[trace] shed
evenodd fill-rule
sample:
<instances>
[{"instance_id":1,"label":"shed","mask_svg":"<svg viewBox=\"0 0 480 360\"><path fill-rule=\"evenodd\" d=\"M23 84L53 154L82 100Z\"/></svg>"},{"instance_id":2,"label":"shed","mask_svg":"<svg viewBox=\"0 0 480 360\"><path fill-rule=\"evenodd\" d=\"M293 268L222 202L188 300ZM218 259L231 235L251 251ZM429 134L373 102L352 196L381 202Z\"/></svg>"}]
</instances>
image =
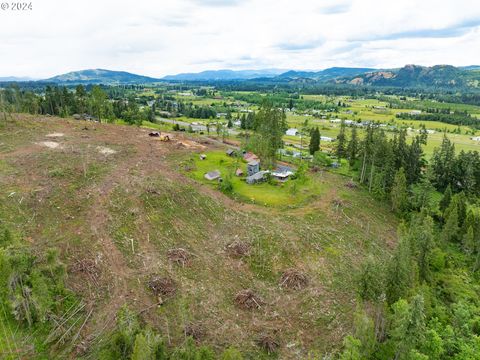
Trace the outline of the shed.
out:
<instances>
[{"instance_id":1,"label":"shed","mask_svg":"<svg viewBox=\"0 0 480 360\"><path fill-rule=\"evenodd\" d=\"M200 154L199 158L200 156L200 160L205 160L207 156L205 155L207 154Z\"/></svg>"},{"instance_id":2,"label":"shed","mask_svg":"<svg viewBox=\"0 0 480 360\"><path fill-rule=\"evenodd\" d=\"M293 169L287 166L278 166L276 170L272 172L272 176L279 181L283 181L281 182L288 180L289 177L294 174Z\"/></svg>"},{"instance_id":3,"label":"shed","mask_svg":"<svg viewBox=\"0 0 480 360\"><path fill-rule=\"evenodd\" d=\"M291 136L297 136L298 131L299 133L298 129L295 128L291 128L286 131L286 135Z\"/></svg>"},{"instance_id":4,"label":"shed","mask_svg":"<svg viewBox=\"0 0 480 360\"><path fill-rule=\"evenodd\" d=\"M231 157L233 157L235 154L235 150L231 149L227 149L226 154Z\"/></svg>"},{"instance_id":5,"label":"shed","mask_svg":"<svg viewBox=\"0 0 480 360\"><path fill-rule=\"evenodd\" d=\"M238 176L243 176L244 173L242 169L240 168L238 168L235 173L237 177Z\"/></svg>"},{"instance_id":6,"label":"shed","mask_svg":"<svg viewBox=\"0 0 480 360\"><path fill-rule=\"evenodd\" d=\"M251 176L260 171L260 165L259 161L255 160L251 161L247 164L247 170L248 176Z\"/></svg>"},{"instance_id":7,"label":"shed","mask_svg":"<svg viewBox=\"0 0 480 360\"><path fill-rule=\"evenodd\" d=\"M208 172L204 175L205 179L210 180L208 181L216 180L220 179L220 171L216 170Z\"/></svg>"},{"instance_id":8,"label":"shed","mask_svg":"<svg viewBox=\"0 0 480 360\"><path fill-rule=\"evenodd\" d=\"M265 175L269 173L269 171L260 171L246 178L246 182L249 184L253 184L265 181L266 179Z\"/></svg>"}]
</instances>

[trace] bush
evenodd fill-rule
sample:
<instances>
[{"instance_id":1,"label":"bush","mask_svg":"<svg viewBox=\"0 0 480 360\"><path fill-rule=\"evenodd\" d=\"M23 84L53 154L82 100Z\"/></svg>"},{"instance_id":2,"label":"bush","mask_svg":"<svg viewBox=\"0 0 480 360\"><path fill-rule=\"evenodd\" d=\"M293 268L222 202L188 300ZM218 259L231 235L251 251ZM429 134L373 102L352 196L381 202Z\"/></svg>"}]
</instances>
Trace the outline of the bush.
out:
<instances>
[{"instance_id":1,"label":"bush","mask_svg":"<svg viewBox=\"0 0 480 360\"><path fill-rule=\"evenodd\" d=\"M333 162L329 155L320 151L316 151L318 152L315 152L313 158L313 162L315 165L327 167L331 166L331 165Z\"/></svg>"},{"instance_id":2,"label":"bush","mask_svg":"<svg viewBox=\"0 0 480 360\"><path fill-rule=\"evenodd\" d=\"M230 194L233 192L234 188L230 178L228 177L224 179L222 180L224 181L219 182L219 190L226 194Z\"/></svg>"}]
</instances>

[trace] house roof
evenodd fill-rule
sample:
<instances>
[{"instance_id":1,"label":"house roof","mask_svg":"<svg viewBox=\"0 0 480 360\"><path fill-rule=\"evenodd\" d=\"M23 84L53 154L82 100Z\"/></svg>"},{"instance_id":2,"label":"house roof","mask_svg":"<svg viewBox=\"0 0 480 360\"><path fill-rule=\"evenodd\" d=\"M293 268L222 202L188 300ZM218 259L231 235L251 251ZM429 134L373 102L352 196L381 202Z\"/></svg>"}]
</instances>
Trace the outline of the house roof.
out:
<instances>
[{"instance_id":1,"label":"house roof","mask_svg":"<svg viewBox=\"0 0 480 360\"><path fill-rule=\"evenodd\" d=\"M293 172L292 168L288 166L282 165L278 165L275 171L275 172L280 173L282 173Z\"/></svg>"},{"instance_id":2,"label":"house roof","mask_svg":"<svg viewBox=\"0 0 480 360\"><path fill-rule=\"evenodd\" d=\"M214 180L219 178L221 174L220 175L220 171L216 170L215 171L211 171L205 174L204 177L208 180Z\"/></svg>"},{"instance_id":3,"label":"house roof","mask_svg":"<svg viewBox=\"0 0 480 360\"><path fill-rule=\"evenodd\" d=\"M252 160L248 162L248 165L251 166L256 166L260 163L259 162L258 160Z\"/></svg>"},{"instance_id":4,"label":"house roof","mask_svg":"<svg viewBox=\"0 0 480 360\"><path fill-rule=\"evenodd\" d=\"M263 179L264 175L270 172L268 171L260 171L252 175L247 177L247 181L255 180L259 180Z\"/></svg>"},{"instance_id":5,"label":"house roof","mask_svg":"<svg viewBox=\"0 0 480 360\"><path fill-rule=\"evenodd\" d=\"M251 152L248 152L244 154L243 158L247 161L258 160L258 156Z\"/></svg>"}]
</instances>

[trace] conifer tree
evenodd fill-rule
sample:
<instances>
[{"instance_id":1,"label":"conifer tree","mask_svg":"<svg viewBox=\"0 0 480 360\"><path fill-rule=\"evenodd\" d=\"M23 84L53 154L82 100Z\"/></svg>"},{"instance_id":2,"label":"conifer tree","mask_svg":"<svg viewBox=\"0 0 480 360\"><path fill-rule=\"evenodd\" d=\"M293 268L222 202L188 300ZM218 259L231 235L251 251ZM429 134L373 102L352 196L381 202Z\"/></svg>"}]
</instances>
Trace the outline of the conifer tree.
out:
<instances>
[{"instance_id":1,"label":"conifer tree","mask_svg":"<svg viewBox=\"0 0 480 360\"><path fill-rule=\"evenodd\" d=\"M397 172L395 176L394 183L391 192L391 198L392 210L400 214L407 210L408 203L407 184L404 169L400 168Z\"/></svg>"},{"instance_id":2,"label":"conifer tree","mask_svg":"<svg viewBox=\"0 0 480 360\"><path fill-rule=\"evenodd\" d=\"M450 204L452 197L452 192L450 184L449 183L444 192L444 194L439 204L440 210L442 213L443 214Z\"/></svg>"},{"instance_id":3,"label":"conifer tree","mask_svg":"<svg viewBox=\"0 0 480 360\"><path fill-rule=\"evenodd\" d=\"M445 212L445 224L442 230L442 237L444 241L456 241L459 231L458 208L456 201L452 201L449 206Z\"/></svg>"},{"instance_id":4,"label":"conifer tree","mask_svg":"<svg viewBox=\"0 0 480 360\"><path fill-rule=\"evenodd\" d=\"M347 152L347 157L349 161L350 166L353 166L358 155L358 139L356 126L353 126L351 130L351 135L349 143L348 141Z\"/></svg>"},{"instance_id":5,"label":"conifer tree","mask_svg":"<svg viewBox=\"0 0 480 360\"><path fill-rule=\"evenodd\" d=\"M345 122L346 121L342 120L339 133L337 136L337 141L336 154L338 158L345 158L346 154L346 127Z\"/></svg>"},{"instance_id":6,"label":"conifer tree","mask_svg":"<svg viewBox=\"0 0 480 360\"><path fill-rule=\"evenodd\" d=\"M309 151L312 156L315 152L320 150L320 134L319 129L317 126L316 128L312 130L311 135L309 146Z\"/></svg>"}]
</instances>

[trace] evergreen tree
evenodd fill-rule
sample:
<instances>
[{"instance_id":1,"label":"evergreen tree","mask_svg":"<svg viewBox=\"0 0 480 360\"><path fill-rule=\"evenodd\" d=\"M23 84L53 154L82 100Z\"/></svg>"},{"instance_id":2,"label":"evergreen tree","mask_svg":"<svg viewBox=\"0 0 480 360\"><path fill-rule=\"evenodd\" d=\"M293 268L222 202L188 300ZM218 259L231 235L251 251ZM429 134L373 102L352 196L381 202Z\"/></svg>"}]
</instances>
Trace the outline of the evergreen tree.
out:
<instances>
[{"instance_id":1,"label":"evergreen tree","mask_svg":"<svg viewBox=\"0 0 480 360\"><path fill-rule=\"evenodd\" d=\"M401 239L388 265L386 275L386 296L388 304L392 304L402 297L406 295L413 281L413 269L411 257L411 250L409 244L405 239Z\"/></svg>"},{"instance_id":2,"label":"evergreen tree","mask_svg":"<svg viewBox=\"0 0 480 360\"><path fill-rule=\"evenodd\" d=\"M452 197L452 192L450 184L448 184L444 192L444 194L439 204L440 210L442 213L443 214L450 204Z\"/></svg>"},{"instance_id":3,"label":"evergreen tree","mask_svg":"<svg viewBox=\"0 0 480 360\"><path fill-rule=\"evenodd\" d=\"M309 151L312 156L315 152L320 150L320 134L319 129L317 126L316 128L312 130L311 135L309 146Z\"/></svg>"},{"instance_id":4,"label":"evergreen tree","mask_svg":"<svg viewBox=\"0 0 480 360\"><path fill-rule=\"evenodd\" d=\"M358 142L357 129L354 125L351 129L351 135L349 143L348 141L347 152L347 157L349 161L350 166L353 166L357 158L358 154L358 146L359 146Z\"/></svg>"},{"instance_id":5,"label":"evergreen tree","mask_svg":"<svg viewBox=\"0 0 480 360\"><path fill-rule=\"evenodd\" d=\"M458 208L456 201L452 201L449 206L445 212L445 224L442 230L442 237L444 241L456 241L458 236L459 231Z\"/></svg>"},{"instance_id":6,"label":"evergreen tree","mask_svg":"<svg viewBox=\"0 0 480 360\"><path fill-rule=\"evenodd\" d=\"M407 184L405 174L403 168L400 168L397 172L395 176L394 183L391 192L391 196L392 210L400 214L407 210L408 204Z\"/></svg>"},{"instance_id":7,"label":"evergreen tree","mask_svg":"<svg viewBox=\"0 0 480 360\"><path fill-rule=\"evenodd\" d=\"M257 137L255 143L255 150L258 154L264 163L266 168L274 166L275 161L277 157L277 150L283 147L283 136L287 128L286 115L283 111L274 107L272 102L266 100L261 106L259 111L255 117L258 120L259 126L257 130Z\"/></svg>"},{"instance_id":8,"label":"evergreen tree","mask_svg":"<svg viewBox=\"0 0 480 360\"><path fill-rule=\"evenodd\" d=\"M444 190L451 183L454 178L454 172L455 150L454 144L444 135L440 148L436 148L432 157L431 165L434 178L434 184L438 190Z\"/></svg>"},{"instance_id":9,"label":"evergreen tree","mask_svg":"<svg viewBox=\"0 0 480 360\"><path fill-rule=\"evenodd\" d=\"M136 335L133 350L131 357L131 360L154 360L152 350L149 345L146 338L145 337L142 333L140 333Z\"/></svg>"},{"instance_id":10,"label":"evergreen tree","mask_svg":"<svg viewBox=\"0 0 480 360\"><path fill-rule=\"evenodd\" d=\"M346 156L346 127L345 122L346 121L342 120L339 133L337 136L337 142L336 153L337 157L341 158L345 158Z\"/></svg>"}]
</instances>

